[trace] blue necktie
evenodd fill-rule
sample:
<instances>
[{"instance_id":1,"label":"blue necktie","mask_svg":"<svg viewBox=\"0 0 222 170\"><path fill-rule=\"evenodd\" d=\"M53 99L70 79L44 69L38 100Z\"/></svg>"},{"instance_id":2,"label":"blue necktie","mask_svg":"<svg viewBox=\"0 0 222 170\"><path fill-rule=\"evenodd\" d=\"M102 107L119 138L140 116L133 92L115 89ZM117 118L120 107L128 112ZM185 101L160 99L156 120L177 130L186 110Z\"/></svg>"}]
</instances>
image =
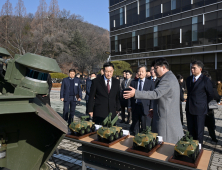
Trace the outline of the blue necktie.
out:
<instances>
[{"instance_id":1,"label":"blue necktie","mask_svg":"<svg viewBox=\"0 0 222 170\"><path fill-rule=\"evenodd\" d=\"M139 83L140 83L139 86L139 91L142 91L142 82L144 81L140 80ZM137 104L141 104L141 100L139 98L137 101Z\"/></svg>"}]
</instances>

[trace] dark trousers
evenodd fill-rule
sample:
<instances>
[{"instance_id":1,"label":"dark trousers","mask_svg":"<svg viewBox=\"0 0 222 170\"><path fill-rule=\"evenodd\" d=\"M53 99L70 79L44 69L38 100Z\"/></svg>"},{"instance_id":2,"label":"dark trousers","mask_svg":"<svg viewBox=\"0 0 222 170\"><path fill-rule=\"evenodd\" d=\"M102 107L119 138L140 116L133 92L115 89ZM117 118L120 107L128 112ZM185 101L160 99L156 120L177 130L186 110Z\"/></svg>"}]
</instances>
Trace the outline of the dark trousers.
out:
<instances>
[{"instance_id":1,"label":"dark trousers","mask_svg":"<svg viewBox=\"0 0 222 170\"><path fill-rule=\"evenodd\" d=\"M204 115L193 115L188 112L186 112L187 124L188 130L190 134L191 135L192 135L194 140L199 140L199 143L203 144L204 129L205 119L206 115L202 114Z\"/></svg>"},{"instance_id":2,"label":"dark trousers","mask_svg":"<svg viewBox=\"0 0 222 170\"><path fill-rule=\"evenodd\" d=\"M134 134L135 135L142 131L144 128L145 130L147 126L151 126L151 118L148 117L148 115L144 115L143 106L141 105L136 104L135 107L135 108L132 113L132 124L130 128L130 132L131 130Z\"/></svg>"},{"instance_id":3,"label":"dark trousers","mask_svg":"<svg viewBox=\"0 0 222 170\"><path fill-rule=\"evenodd\" d=\"M125 113L125 109L126 107L125 106L121 106L121 112L122 120L125 121L126 114ZM132 114L130 111L129 113L127 109L128 114L128 118L127 116L128 121L131 121L132 119Z\"/></svg>"},{"instance_id":4,"label":"dark trousers","mask_svg":"<svg viewBox=\"0 0 222 170\"><path fill-rule=\"evenodd\" d=\"M89 115L88 110L88 100L86 100L86 115Z\"/></svg>"},{"instance_id":5,"label":"dark trousers","mask_svg":"<svg viewBox=\"0 0 222 170\"><path fill-rule=\"evenodd\" d=\"M205 122L205 126L207 127L209 132L209 136L214 140L216 139L215 128L216 128L215 123L215 119L213 111L214 112L213 110L210 110L206 116Z\"/></svg>"},{"instance_id":6,"label":"dark trousers","mask_svg":"<svg viewBox=\"0 0 222 170\"><path fill-rule=\"evenodd\" d=\"M70 125L73 120L73 119L75 112L76 105L76 101L74 101L75 96L69 96L69 100L68 101L64 101L63 115L63 119L66 121L68 121L68 125ZM69 105L70 107L70 115L68 115L69 109Z\"/></svg>"}]
</instances>

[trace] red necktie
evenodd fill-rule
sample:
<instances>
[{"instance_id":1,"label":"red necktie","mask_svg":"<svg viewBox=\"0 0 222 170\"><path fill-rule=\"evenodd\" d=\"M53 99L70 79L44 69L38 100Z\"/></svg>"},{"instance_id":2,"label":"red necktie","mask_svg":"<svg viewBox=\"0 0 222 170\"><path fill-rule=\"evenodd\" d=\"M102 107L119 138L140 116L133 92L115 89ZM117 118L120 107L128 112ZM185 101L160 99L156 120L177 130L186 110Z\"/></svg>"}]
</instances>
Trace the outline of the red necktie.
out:
<instances>
[{"instance_id":1,"label":"red necktie","mask_svg":"<svg viewBox=\"0 0 222 170\"><path fill-rule=\"evenodd\" d=\"M196 82L196 78L195 77L193 82L195 83Z\"/></svg>"},{"instance_id":2,"label":"red necktie","mask_svg":"<svg viewBox=\"0 0 222 170\"><path fill-rule=\"evenodd\" d=\"M110 80L108 78L107 83L107 88L109 94L110 92L110 86L109 82Z\"/></svg>"}]
</instances>

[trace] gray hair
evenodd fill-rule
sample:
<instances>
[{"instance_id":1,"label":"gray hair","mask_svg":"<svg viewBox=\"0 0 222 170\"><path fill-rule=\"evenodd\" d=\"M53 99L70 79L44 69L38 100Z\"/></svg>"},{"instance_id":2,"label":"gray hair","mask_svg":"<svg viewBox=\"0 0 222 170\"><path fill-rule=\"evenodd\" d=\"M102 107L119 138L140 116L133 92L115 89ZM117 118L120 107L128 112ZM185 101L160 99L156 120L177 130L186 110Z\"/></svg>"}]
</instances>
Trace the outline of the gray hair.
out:
<instances>
[{"instance_id":1,"label":"gray hair","mask_svg":"<svg viewBox=\"0 0 222 170\"><path fill-rule=\"evenodd\" d=\"M140 68L144 67L147 72L147 66L143 64L141 65L139 65L137 69L137 73L138 72Z\"/></svg>"}]
</instances>

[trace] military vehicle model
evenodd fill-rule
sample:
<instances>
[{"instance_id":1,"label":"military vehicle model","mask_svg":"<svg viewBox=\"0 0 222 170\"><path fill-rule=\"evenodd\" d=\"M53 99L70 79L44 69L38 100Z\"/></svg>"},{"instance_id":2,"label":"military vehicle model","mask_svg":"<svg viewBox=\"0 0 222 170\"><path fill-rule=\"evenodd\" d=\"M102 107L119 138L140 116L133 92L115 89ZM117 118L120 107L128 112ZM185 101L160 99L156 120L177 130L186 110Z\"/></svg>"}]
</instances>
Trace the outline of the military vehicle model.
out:
<instances>
[{"instance_id":1,"label":"military vehicle model","mask_svg":"<svg viewBox=\"0 0 222 170\"><path fill-rule=\"evenodd\" d=\"M114 141L115 138L115 140L122 137L123 136L123 132L122 127L113 126L116 122L118 119L118 115L116 115L116 116L112 121L111 119L112 113L109 113L109 114L105 119L102 124L103 126L100 128L99 128L97 132L98 138L99 141L103 141L108 140L110 142Z\"/></svg>"},{"instance_id":2,"label":"military vehicle model","mask_svg":"<svg viewBox=\"0 0 222 170\"><path fill-rule=\"evenodd\" d=\"M79 135L82 135L87 134L91 132L94 132L95 130L95 124L94 122L86 121L84 120L90 117L88 116L83 116L82 115L81 120L80 122L72 122L69 127L71 130Z\"/></svg>"},{"instance_id":3,"label":"military vehicle model","mask_svg":"<svg viewBox=\"0 0 222 170\"><path fill-rule=\"evenodd\" d=\"M182 137L176 144L174 148L174 156L176 159L180 157L181 156L189 157L190 158L194 160L195 161L199 153L199 141L197 140L193 140L193 137L189 135L189 132L187 131L185 136Z\"/></svg>"},{"instance_id":4,"label":"military vehicle model","mask_svg":"<svg viewBox=\"0 0 222 170\"><path fill-rule=\"evenodd\" d=\"M158 144L158 136L157 138L158 134L156 133L152 133L151 131L151 127L148 127L147 125L146 129L143 130L142 133L139 133L134 137L133 142L133 149L139 150L143 150L147 152L148 152Z\"/></svg>"},{"instance_id":5,"label":"military vehicle model","mask_svg":"<svg viewBox=\"0 0 222 170\"><path fill-rule=\"evenodd\" d=\"M67 124L49 105L44 103L41 96L49 94L49 90L47 80L48 73L62 72L55 60L50 58L30 53L26 53L25 55L16 55L12 58L6 61L4 58L0 58L2 62L6 64L6 66L3 74L0 74L0 132L0 167L12 170L44 170L49 169L46 163L68 131ZM11 55L4 49L0 48L0 56L4 57Z\"/></svg>"}]
</instances>

